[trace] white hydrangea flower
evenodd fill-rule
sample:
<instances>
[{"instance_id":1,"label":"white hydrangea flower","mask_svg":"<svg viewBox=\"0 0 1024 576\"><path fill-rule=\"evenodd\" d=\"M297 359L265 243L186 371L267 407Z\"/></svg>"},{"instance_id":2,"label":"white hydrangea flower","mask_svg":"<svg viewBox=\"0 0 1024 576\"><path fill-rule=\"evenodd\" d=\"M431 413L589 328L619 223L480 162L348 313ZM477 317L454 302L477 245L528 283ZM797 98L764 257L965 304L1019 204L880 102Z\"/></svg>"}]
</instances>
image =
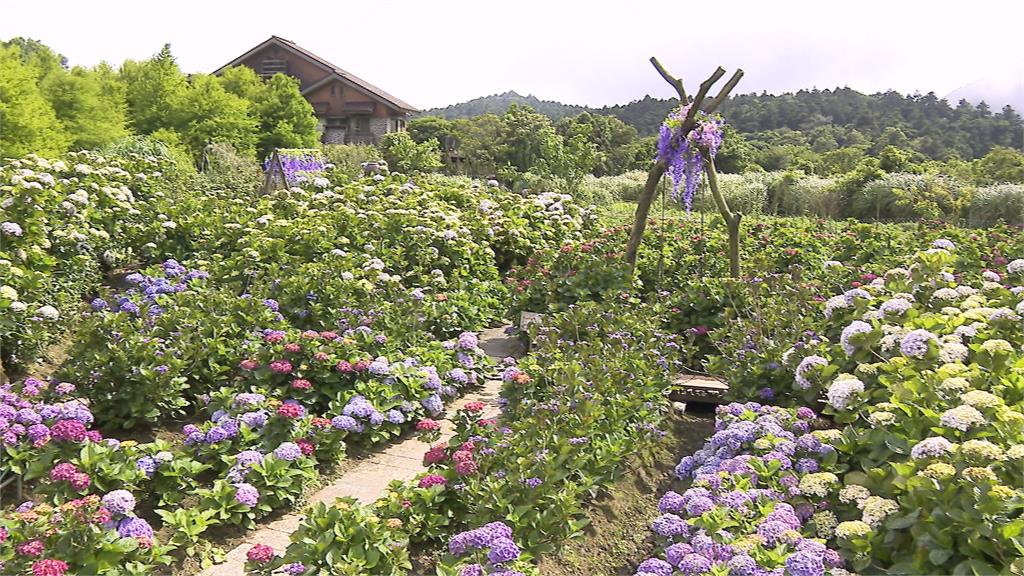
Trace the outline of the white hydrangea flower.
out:
<instances>
[{"instance_id":1,"label":"white hydrangea flower","mask_svg":"<svg viewBox=\"0 0 1024 576\"><path fill-rule=\"evenodd\" d=\"M57 309L50 305L44 305L37 309L37 314L46 320L51 321L55 321L59 319L59 313Z\"/></svg>"},{"instance_id":2,"label":"white hydrangea flower","mask_svg":"<svg viewBox=\"0 0 1024 576\"><path fill-rule=\"evenodd\" d=\"M9 305L9 309L13 312L18 313L24 313L27 309L27 305L23 302L18 301L14 301Z\"/></svg>"},{"instance_id":3,"label":"white hydrangea flower","mask_svg":"<svg viewBox=\"0 0 1024 576\"><path fill-rule=\"evenodd\" d=\"M959 430L963 432L974 426L985 424L986 420L983 414L973 407L968 405L961 405L944 412L940 417L939 421L942 426Z\"/></svg>"},{"instance_id":4,"label":"white hydrangea flower","mask_svg":"<svg viewBox=\"0 0 1024 576\"><path fill-rule=\"evenodd\" d=\"M827 392L828 401L831 406L839 410L846 409L852 399L856 394L863 393L865 389L863 382L850 374L840 374L830 386Z\"/></svg>"},{"instance_id":5,"label":"white hydrangea flower","mask_svg":"<svg viewBox=\"0 0 1024 576\"><path fill-rule=\"evenodd\" d=\"M899 511L899 506L895 501L877 496L869 496L862 504L862 521L868 525L874 527L878 526L889 516Z\"/></svg>"},{"instance_id":6,"label":"white hydrangea flower","mask_svg":"<svg viewBox=\"0 0 1024 576\"><path fill-rule=\"evenodd\" d=\"M871 496L870 492L866 487L856 484L849 484L840 489L839 494L839 500L844 503L857 503L859 508L859 504Z\"/></svg>"}]
</instances>

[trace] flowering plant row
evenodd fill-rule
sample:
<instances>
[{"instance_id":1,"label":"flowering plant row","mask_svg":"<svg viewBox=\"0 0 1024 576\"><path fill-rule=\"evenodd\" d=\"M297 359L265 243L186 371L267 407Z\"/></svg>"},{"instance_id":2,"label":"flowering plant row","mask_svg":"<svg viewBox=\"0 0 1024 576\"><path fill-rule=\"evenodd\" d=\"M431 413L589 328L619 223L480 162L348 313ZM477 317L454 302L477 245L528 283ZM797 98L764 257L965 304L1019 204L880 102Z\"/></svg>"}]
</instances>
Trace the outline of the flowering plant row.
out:
<instances>
[{"instance_id":1,"label":"flowering plant row","mask_svg":"<svg viewBox=\"0 0 1024 576\"><path fill-rule=\"evenodd\" d=\"M828 541L838 532L844 535L849 523L839 524L836 513L846 513L828 500L840 482L835 474L821 470L833 467L836 461L835 436L831 430L811 431L816 415L809 407L792 410L753 403L719 406L714 433L701 450L680 460L675 473L687 488L680 492L668 491L659 499L659 515L651 525L661 549L659 554L640 563L636 576L660 576L716 574L817 576L846 574L844 557Z\"/></svg>"},{"instance_id":2,"label":"flowering plant row","mask_svg":"<svg viewBox=\"0 0 1024 576\"><path fill-rule=\"evenodd\" d=\"M164 193L163 173L171 169L166 159L129 155L105 157L89 152L80 152L52 162L32 155L0 166L0 346L3 350L3 361L9 368L26 366L63 329L65 321L77 311L78 301L100 282L102 268L128 262L150 238L162 235L173 222L159 219L157 198Z\"/></svg>"},{"instance_id":3,"label":"flowering plant row","mask_svg":"<svg viewBox=\"0 0 1024 576\"><path fill-rule=\"evenodd\" d=\"M558 550L567 538L580 535L585 524L584 502L619 475L624 458L643 450L663 434L658 427L667 412L667 350L659 350L662 336L654 332L644 314L633 311L614 314L592 305L568 310L537 341L533 356L521 365L508 358L502 373L504 410L501 421L480 416L484 405L471 402L455 415L456 433L448 442L437 443L438 423L426 418L416 425L431 446L423 456L429 470L408 483L394 482L387 495L366 509L389 525L393 525L412 546L435 546L452 537L448 556L437 569L446 574L535 574L527 559ZM278 566L318 556L320 548L296 536L284 557L269 565ZM346 531L353 527L324 525L321 530ZM500 530L505 536L487 539L492 528ZM491 523L499 517L504 529ZM351 521L344 514L336 522Z\"/></svg>"},{"instance_id":4,"label":"flowering plant row","mask_svg":"<svg viewBox=\"0 0 1024 576\"><path fill-rule=\"evenodd\" d=\"M1004 270L988 270L979 276L952 272L957 245L941 238L928 250L913 256L907 268L894 268L869 283L826 301L824 337L817 345L790 354L790 364L795 365L797 386L821 391L827 397L828 412L847 427L836 446L850 470L846 478L898 503L892 519L864 534L865 545L857 567L885 568L900 573L1018 570L1024 520L1020 515L1024 484L1020 471L1024 461L1024 268L1024 260L1010 261Z\"/></svg>"}]
</instances>

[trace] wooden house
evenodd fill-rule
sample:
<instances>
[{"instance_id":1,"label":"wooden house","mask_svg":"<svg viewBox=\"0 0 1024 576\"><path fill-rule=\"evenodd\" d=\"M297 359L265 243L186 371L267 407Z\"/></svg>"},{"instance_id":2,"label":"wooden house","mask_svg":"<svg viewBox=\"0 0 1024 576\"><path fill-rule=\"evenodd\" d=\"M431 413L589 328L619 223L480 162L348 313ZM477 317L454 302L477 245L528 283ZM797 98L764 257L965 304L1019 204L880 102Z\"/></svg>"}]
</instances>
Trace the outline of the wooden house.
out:
<instances>
[{"instance_id":1,"label":"wooden house","mask_svg":"<svg viewBox=\"0 0 1024 576\"><path fill-rule=\"evenodd\" d=\"M248 66L265 79L279 72L298 79L303 96L310 102L321 125L323 143L375 144L382 135L390 132L403 131L411 114L419 111L413 106L289 41L275 35L218 69L214 75L231 66Z\"/></svg>"}]
</instances>

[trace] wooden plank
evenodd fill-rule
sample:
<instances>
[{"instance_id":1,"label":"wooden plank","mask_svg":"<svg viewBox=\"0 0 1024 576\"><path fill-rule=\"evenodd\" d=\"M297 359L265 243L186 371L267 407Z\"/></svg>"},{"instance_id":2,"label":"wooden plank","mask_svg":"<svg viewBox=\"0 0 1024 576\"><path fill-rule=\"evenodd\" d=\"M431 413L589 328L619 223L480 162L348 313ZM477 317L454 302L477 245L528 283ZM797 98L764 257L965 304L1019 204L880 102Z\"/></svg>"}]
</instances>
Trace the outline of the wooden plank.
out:
<instances>
[{"instance_id":1,"label":"wooden plank","mask_svg":"<svg viewBox=\"0 0 1024 576\"><path fill-rule=\"evenodd\" d=\"M677 374L672 380L673 388L670 399L677 402L695 402L719 404L724 403L724 397L728 390L728 385L720 380L705 376L688 374Z\"/></svg>"}]
</instances>

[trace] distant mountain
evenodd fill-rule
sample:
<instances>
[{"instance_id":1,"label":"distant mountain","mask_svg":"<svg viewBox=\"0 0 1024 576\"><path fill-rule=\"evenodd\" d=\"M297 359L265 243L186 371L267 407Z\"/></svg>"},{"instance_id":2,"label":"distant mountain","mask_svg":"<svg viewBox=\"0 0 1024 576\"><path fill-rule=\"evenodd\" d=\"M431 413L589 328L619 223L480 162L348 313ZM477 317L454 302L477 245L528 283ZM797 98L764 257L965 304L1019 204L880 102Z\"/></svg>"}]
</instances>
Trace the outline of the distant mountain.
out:
<instances>
[{"instance_id":1,"label":"distant mountain","mask_svg":"<svg viewBox=\"0 0 1024 576\"><path fill-rule=\"evenodd\" d=\"M993 111L1000 111L1007 103L1019 112L1024 110L1024 69L1013 78L998 80L990 78L984 78L961 87L955 90L945 97L953 105L963 99L976 105L982 101L986 102Z\"/></svg>"},{"instance_id":2,"label":"distant mountain","mask_svg":"<svg viewBox=\"0 0 1024 576\"><path fill-rule=\"evenodd\" d=\"M448 119L468 118L489 113L499 115L504 114L512 104L527 105L538 112L556 120L569 116L575 116L586 110L584 106L569 105L553 101L541 100L532 95L523 96L513 91L477 98L469 101L424 111L420 115L426 116L430 115L441 116Z\"/></svg>"},{"instance_id":3,"label":"distant mountain","mask_svg":"<svg viewBox=\"0 0 1024 576\"><path fill-rule=\"evenodd\" d=\"M934 93L906 95L893 91L867 95L847 87L823 90L816 89L780 94L738 94L725 101L720 110L728 123L750 140L782 145L803 145L821 152L844 146L868 144L876 151L887 145L913 149L931 158L940 159L953 155L963 158L978 158L996 145L1024 149L1024 123L1018 111L1024 111L1024 82L1000 84L979 82L966 86L942 100ZM646 97L626 104L596 108L544 100L511 91L423 112L422 115L439 115L449 119L468 118L487 113L503 114L512 103L527 105L555 120L584 113L611 115L636 128L641 136L654 135L669 112L678 104L677 100ZM961 93L970 103L976 97L974 105L958 105ZM983 97L988 107L977 106ZM1002 109L1008 101L1014 110Z\"/></svg>"}]
</instances>

